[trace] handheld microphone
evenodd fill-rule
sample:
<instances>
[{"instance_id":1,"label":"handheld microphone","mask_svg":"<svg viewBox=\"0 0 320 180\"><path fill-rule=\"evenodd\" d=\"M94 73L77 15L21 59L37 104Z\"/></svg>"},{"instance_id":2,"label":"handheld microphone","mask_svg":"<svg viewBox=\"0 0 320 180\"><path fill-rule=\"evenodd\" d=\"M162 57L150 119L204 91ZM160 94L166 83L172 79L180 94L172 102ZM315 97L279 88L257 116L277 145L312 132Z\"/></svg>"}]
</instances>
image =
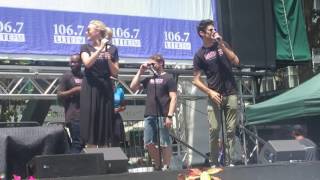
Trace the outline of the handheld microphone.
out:
<instances>
[{"instance_id":1,"label":"handheld microphone","mask_svg":"<svg viewBox=\"0 0 320 180\"><path fill-rule=\"evenodd\" d=\"M112 41L106 37L104 38L106 41L105 45L106 49L107 50L108 50L112 44Z\"/></svg>"},{"instance_id":2,"label":"handheld microphone","mask_svg":"<svg viewBox=\"0 0 320 180\"><path fill-rule=\"evenodd\" d=\"M222 41L222 37L219 36L214 39L219 43Z\"/></svg>"},{"instance_id":3,"label":"handheld microphone","mask_svg":"<svg viewBox=\"0 0 320 180\"><path fill-rule=\"evenodd\" d=\"M158 73L154 68L154 64L148 64L148 66L150 70L154 75L155 76L159 76Z\"/></svg>"}]
</instances>

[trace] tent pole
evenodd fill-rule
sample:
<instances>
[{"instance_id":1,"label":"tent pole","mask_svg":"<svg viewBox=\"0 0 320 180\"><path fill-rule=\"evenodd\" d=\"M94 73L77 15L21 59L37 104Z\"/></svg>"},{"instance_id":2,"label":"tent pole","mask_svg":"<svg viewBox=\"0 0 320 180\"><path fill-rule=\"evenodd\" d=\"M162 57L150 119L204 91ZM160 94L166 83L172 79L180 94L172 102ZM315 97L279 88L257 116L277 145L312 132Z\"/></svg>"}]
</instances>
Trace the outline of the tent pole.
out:
<instances>
[{"instance_id":1,"label":"tent pole","mask_svg":"<svg viewBox=\"0 0 320 180\"><path fill-rule=\"evenodd\" d=\"M287 12L284 0L281 0L283 8L283 12L286 25L288 36L289 43L292 59L294 61L295 61L295 57L293 53L293 48L292 44L291 35L289 29L289 25L288 21Z\"/></svg>"}]
</instances>

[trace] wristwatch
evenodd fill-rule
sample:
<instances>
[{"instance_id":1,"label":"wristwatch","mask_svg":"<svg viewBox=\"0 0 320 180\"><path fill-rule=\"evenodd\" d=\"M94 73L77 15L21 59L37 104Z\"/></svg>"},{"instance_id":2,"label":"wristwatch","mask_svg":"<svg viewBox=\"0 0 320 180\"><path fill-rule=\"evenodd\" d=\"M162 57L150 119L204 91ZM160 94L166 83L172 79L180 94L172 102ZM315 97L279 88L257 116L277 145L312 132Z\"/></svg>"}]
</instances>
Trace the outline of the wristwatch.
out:
<instances>
[{"instance_id":1,"label":"wristwatch","mask_svg":"<svg viewBox=\"0 0 320 180\"><path fill-rule=\"evenodd\" d=\"M171 115L167 115L167 119L168 118L172 119L173 116Z\"/></svg>"}]
</instances>

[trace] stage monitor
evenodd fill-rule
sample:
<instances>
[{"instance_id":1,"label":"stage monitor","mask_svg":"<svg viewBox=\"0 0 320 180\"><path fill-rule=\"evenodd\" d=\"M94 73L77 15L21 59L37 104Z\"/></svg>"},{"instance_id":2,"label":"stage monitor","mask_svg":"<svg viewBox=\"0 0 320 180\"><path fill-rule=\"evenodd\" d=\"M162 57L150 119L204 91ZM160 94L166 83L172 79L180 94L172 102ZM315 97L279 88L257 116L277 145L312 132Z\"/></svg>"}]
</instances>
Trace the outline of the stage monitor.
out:
<instances>
[{"instance_id":1,"label":"stage monitor","mask_svg":"<svg viewBox=\"0 0 320 180\"><path fill-rule=\"evenodd\" d=\"M314 156L310 156L310 153L312 153L316 152L316 147L312 146L308 146L303 144L297 140L271 140L266 144L264 145L259 154L258 161L258 163L262 163L263 164L267 163L280 162L299 162L309 160L315 160L313 159L317 157L314 153ZM309 158L312 157L311 159Z\"/></svg>"}]
</instances>

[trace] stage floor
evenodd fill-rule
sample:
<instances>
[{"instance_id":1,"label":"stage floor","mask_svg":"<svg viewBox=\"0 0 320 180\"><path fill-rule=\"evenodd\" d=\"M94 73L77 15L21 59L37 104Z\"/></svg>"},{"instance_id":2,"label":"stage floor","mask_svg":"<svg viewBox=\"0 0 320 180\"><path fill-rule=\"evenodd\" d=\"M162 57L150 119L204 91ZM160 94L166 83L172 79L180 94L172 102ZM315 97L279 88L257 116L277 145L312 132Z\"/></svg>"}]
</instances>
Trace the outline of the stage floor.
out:
<instances>
[{"instance_id":1,"label":"stage floor","mask_svg":"<svg viewBox=\"0 0 320 180\"><path fill-rule=\"evenodd\" d=\"M223 168L223 171L214 176L218 177L223 180L320 180L320 161L316 161L314 162L286 163L278 163L270 164L241 166L229 167ZM165 180L169 179L176 180L179 174L186 175L189 170L183 170L181 171L159 171L140 173L133 173L111 174L91 176L74 177L56 178L54 179L65 180L107 180L105 179L112 180Z\"/></svg>"}]
</instances>

